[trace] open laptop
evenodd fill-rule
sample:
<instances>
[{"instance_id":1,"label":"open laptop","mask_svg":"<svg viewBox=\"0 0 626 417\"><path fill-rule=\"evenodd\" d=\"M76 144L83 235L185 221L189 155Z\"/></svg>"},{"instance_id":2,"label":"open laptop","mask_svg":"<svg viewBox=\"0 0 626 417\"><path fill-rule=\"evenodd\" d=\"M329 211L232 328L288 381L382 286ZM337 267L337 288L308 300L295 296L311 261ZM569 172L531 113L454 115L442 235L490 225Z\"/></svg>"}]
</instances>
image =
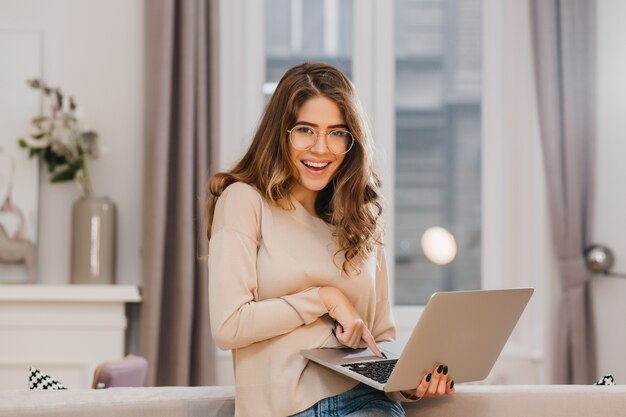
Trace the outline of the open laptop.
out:
<instances>
[{"instance_id":1,"label":"open laptop","mask_svg":"<svg viewBox=\"0 0 626 417\"><path fill-rule=\"evenodd\" d=\"M487 377L534 291L531 287L516 289L438 292L432 295L406 344L399 355L397 345L378 344L388 359L378 358L370 349L326 348L304 350L300 353L307 358L382 391L389 392L414 389L422 376L431 371L435 364L446 364L450 370L449 377L457 383L482 380Z\"/></svg>"}]
</instances>

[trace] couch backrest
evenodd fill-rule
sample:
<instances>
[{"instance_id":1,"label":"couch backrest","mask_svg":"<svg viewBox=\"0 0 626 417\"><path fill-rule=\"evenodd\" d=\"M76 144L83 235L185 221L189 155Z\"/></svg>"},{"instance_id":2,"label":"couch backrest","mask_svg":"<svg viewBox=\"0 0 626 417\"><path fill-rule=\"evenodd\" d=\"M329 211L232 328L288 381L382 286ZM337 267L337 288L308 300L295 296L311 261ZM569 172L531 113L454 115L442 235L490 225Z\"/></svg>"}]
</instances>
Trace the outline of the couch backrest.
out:
<instances>
[{"instance_id":1,"label":"couch backrest","mask_svg":"<svg viewBox=\"0 0 626 417\"><path fill-rule=\"evenodd\" d=\"M0 416L31 417L134 417L139 416L162 417L230 417L234 415L234 391L232 387L156 387L152 388L115 388L96 390L35 391L23 390L10 390L0 391ZM626 415L626 386L563 386L556 385L534 386L468 386L459 384L455 396L434 399L426 398L413 404L404 404L408 417L529 417L541 416L560 417L619 416Z\"/></svg>"}]
</instances>

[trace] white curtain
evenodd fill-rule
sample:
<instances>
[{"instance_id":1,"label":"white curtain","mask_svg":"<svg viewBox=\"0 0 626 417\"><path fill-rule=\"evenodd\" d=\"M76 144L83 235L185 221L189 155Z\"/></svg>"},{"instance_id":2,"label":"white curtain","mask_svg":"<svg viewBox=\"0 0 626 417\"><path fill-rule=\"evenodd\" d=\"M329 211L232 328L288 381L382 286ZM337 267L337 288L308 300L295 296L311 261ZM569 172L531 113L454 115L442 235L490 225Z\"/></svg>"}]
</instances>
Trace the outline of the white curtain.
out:
<instances>
[{"instance_id":1,"label":"white curtain","mask_svg":"<svg viewBox=\"0 0 626 417\"><path fill-rule=\"evenodd\" d=\"M501 363L504 368L499 379L492 382L509 383L553 383L553 339L555 307L552 301L556 292L557 275L553 255L546 197L545 180L540 141L534 80L528 0L485 0L484 62L483 119L483 218L490 221L483 221L483 288L533 286L536 291L502 355Z\"/></svg>"}]
</instances>

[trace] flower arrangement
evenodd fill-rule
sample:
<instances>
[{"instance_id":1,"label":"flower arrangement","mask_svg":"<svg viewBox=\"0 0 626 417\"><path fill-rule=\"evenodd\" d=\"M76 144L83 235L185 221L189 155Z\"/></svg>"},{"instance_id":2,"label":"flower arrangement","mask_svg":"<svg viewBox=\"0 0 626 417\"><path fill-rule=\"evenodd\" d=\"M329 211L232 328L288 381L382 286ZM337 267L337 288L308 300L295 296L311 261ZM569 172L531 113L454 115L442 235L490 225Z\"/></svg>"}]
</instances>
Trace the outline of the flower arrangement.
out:
<instances>
[{"instance_id":1,"label":"flower arrangement","mask_svg":"<svg viewBox=\"0 0 626 417\"><path fill-rule=\"evenodd\" d=\"M28 129L28 135L24 138L19 138L18 143L21 148L28 150L30 157L41 157L44 161L51 176L50 181L54 183L75 180L79 186L83 196L92 196L92 186L87 163L87 159L95 159L99 156L98 135L95 131L83 128L79 120L77 106L73 97L65 97L59 88L52 88L40 79L29 79L28 84L33 88L42 91L47 100L44 110L44 115L33 118Z\"/></svg>"}]
</instances>

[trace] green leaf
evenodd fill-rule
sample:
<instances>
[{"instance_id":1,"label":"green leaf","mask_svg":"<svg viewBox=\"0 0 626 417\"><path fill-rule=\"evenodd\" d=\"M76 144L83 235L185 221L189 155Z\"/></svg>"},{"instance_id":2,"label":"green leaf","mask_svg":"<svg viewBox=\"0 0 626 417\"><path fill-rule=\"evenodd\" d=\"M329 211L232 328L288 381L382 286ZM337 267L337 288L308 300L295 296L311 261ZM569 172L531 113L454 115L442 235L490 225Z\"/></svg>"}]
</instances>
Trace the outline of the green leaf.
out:
<instances>
[{"instance_id":1,"label":"green leaf","mask_svg":"<svg viewBox=\"0 0 626 417\"><path fill-rule=\"evenodd\" d=\"M45 133L38 133L40 134L32 135L30 136L34 139L38 139L36 140L42 139L45 135Z\"/></svg>"},{"instance_id":2,"label":"green leaf","mask_svg":"<svg viewBox=\"0 0 626 417\"><path fill-rule=\"evenodd\" d=\"M18 142L19 147L24 149L28 148L27 142L22 138L20 138L19 137Z\"/></svg>"},{"instance_id":3,"label":"green leaf","mask_svg":"<svg viewBox=\"0 0 626 417\"><path fill-rule=\"evenodd\" d=\"M68 166L67 168L55 174L51 177L51 182L60 182L72 180L75 178L76 172L77 172L73 166Z\"/></svg>"},{"instance_id":4,"label":"green leaf","mask_svg":"<svg viewBox=\"0 0 626 417\"><path fill-rule=\"evenodd\" d=\"M52 151L51 146L44 149L43 158L48 166L48 170L51 174L57 166L65 165L69 164L68 163L67 159L63 156L56 153Z\"/></svg>"},{"instance_id":5,"label":"green leaf","mask_svg":"<svg viewBox=\"0 0 626 417\"><path fill-rule=\"evenodd\" d=\"M54 161L50 161L45 159L45 151L44 154L44 161L46 162L47 168L49 173L53 173L55 170L57 166L57 165Z\"/></svg>"},{"instance_id":6,"label":"green leaf","mask_svg":"<svg viewBox=\"0 0 626 417\"><path fill-rule=\"evenodd\" d=\"M32 147L29 151L29 157L38 156L40 155L41 151L41 149L33 148Z\"/></svg>"}]
</instances>

